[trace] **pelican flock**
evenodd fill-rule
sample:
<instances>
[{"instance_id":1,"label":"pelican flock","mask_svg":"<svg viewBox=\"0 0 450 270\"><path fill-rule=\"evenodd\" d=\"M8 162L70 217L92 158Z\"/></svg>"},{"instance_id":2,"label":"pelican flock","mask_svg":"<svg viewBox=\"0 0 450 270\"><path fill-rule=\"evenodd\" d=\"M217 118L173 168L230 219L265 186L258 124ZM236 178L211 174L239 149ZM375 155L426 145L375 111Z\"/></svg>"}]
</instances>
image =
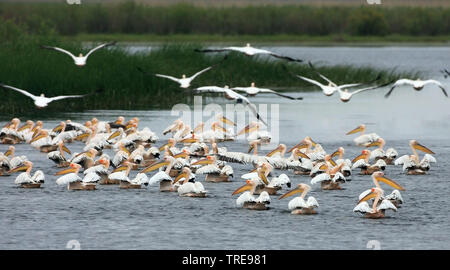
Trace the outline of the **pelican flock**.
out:
<instances>
[{"instance_id":1,"label":"pelican flock","mask_svg":"<svg viewBox=\"0 0 450 270\"><path fill-rule=\"evenodd\" d=\"M306 136L297 144L291 146L281 143L274 149L268 152L261 151L261 146L271 143L271 134L260 127L268 125L249 98L260 93L269 93L293 100L303 99L281 94L271 89L256 87L255 83L251 83L250 87L202 86L190 89L197 93L219 93L229 100L245 104L256 118L239 132L235 123L222 115L217 115L211 125L200 122L193 126L178 119L167 126L159 136L149 127L141 127L139 118L135 117L126 121L122 115L114 121L104 121L94 118L84 123L78 123L70 120L62 121L55 127L46 126L43 121L26 121L22 126L20 119L14 118L0 130L0 143L9 147L5 152L0 152L0 176L13 179L16 186L26 189L30 188L37 189L45 185L57 185L69 190L90 191L101 189L105 186L117 186L118 190L141 189L153 191L156 184L164 197L176 194L188 200L203 198L214 200L214 194L206 188L210 185L220 185L223 193L231 196L240 194L235 201L237 207L249 210L285 209L280 200L297 194L287 205L291 214L300 215L320 214L319 205L333 204L325 198L332 192L348 192L345 187L352 185L352 178L358 177L361 182L370 177L375 186L361 193L353 212L362 213L365 218L384 218L387 210L397 211L404 202L400 191L405 191L404 186L387 177L393 166L403 166L403 171L408 175L432 174L431 164L436 162L435 153L414 139L408 143L413 153L400 156L394 148L383 149L387 141L375 133L365 133L366 127L363 123L345 135L361 134L353 140L354 148L363 147L361 154L352 159L344 158L345 150L343 145L333 152L327 152L323 145ZM379 80L380 76L371 81L339 85L318 72L310 62L310 66L325 83L297 74L290 74L321 88L325 96L332 96L335 92L339 93L341 101L348 102L354 95L386 86L392 83L368 86L349 93L348 89L374 83ZM215 49L195 50L201 53L234 51L250 56L267 55L293 62L304 62L302 60L251 47L249 43L244 47L230 47ZM28 151L42 152L42 160L48 160L49 167L62 168L53 175L44 175L42 168L33 172L33 162L25 156L15 156L15 144ZM26 91L1 83L1 87L19 92L33 99L35 105L42 109L54 101L70 98L82 98L92 94L52 97L36 96ZM440 82L433 80L415 80L403 79L397 81L385 96L389 96L396 87L407 84L418 90L429 84L437 85L447 97L446 91ZM89 51L85 56L81 54L77 57L62 48L46 46L42 48L59 51L72 57L76 65L84 66L89 56L97 50L116 44L112 42L102 44ZM193 80L219 64L202 69L190 77L177 78L162 74L153 75L177 82L181 88L190 88ZM242 144L242 136L247 136L242 151L230 151L220 143ZM380 182L395 189L386 197ZM236 177L234 167L238 165L245 168L245 173ZM239 181L245 184L234 190L229 185ZM83 149L73 154L69 148ZM425 153L421 161L417 150ZM296 188L288 190L296 180ZM297 181L298 177L308 181ZM305 198L310 193L316 195ZM279 200L271 200L277 195ZM353 170L359 170L358 176Z\"/></svg>"}]
</instances>

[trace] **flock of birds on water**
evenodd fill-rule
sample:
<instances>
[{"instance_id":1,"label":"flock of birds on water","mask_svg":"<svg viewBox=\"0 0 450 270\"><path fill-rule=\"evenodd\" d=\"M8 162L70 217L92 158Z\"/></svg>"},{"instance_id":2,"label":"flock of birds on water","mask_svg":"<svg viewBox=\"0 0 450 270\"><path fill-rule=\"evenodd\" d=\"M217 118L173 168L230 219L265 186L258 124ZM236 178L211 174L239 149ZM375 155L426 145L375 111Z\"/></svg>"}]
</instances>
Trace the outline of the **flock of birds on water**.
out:
<instances>
[{"instance_id":1,"label":"flock of birds on water","mask_svg":"<svg viewBox=\"0 0 450 270\"><path fill-rule=\"evenodd\" d=\"M57 172L56 184L71 190L94 190L103 185L117 185L121 189L140 189L144 186L159 186L160 192L177 192L179 196L202 198L209 196L198 175L204 175L204 181L213 183L228 182L234 177L233 163L248 165L249 172L241 176L245 183L230 195L242 194L236 199L237 206L252 210L267 210L272 196L279 195L278 200L299 194L287 204L292 214L316 214L319 204L313 196L305 197L313 185L320 185L322 190L342 190L341 186L350 182L355 170L362 175L370 175L374 186L361 193L353 211L361 213L368 218L384 218L386 210L397 211L403 202L400 192L405 190L403 186L384 175L387 168L394 165L403 166L403 171L409 175L422 175L430 171L430 164L436 162L431 150L414 139L409 142L412 153L399 156L394 148L385 149L385 140L375 133L365 133L366 125L361 125L346 134L361 134L353 140L356 146L363 147L360 155L352 159L344 158L345 150L342 146L328 154L321 145L308 136L289 149L284 143L264 155L257 149L271 141L271 133L261 129L261 123L267 125L248 98L236 92L242 92L251 97L259 93L270 93L292 99L301 99L281 94L271 89L257 88L253 82L250 87L230 87L207 86L191 89L201 93L223 93L226 98L247 104L258 121L253 121L239 132L234 133L235 123L219 114L209 128L202 121L192 129L179 118L163 131L163 136L167 136L167 142L157 147L158 136L147 126L140 130L138 117L126 121L121 115L113 122L100 121L95 118L82 124L68 120L51 129L45 129L42 121L27 121L21 125L21 120L15 117L0 130L0 144L10 145L7 151L0 153L0 176L9 176L24 171L15 178L15 184L22 188L41 188L46 177L40 169L33 173L33 163L25 156L15 156L15 144L29 144L31 148L44 153L61 170ZM392 83L367 87L349 93L348 88L358 87L367 83L336 84L309 65L327 84L299 75L292 74L321 88L325 95L330 96L338 92L342 101L347 102L355 94L385 86ZM270 51L253 48L248 44L244 47L230 47L219 49L196 50L201 53L231 51L237 51L249 56L265 54L289 61L302 62L302 60L276 54ZM50 102L68 98L81 98L87 95L60 96L48 98L43 94L36 96L24 90L1 83L2 87L17 91L33 99L38 108L46 107ZM429 84L436 84L447 97L446 91L440 82L433 80L417 80L401 79L396 81L385 96L389 96L396 87L407 84L418 90ZM112 42L97 46L85 55L76 56L61 48L46 46L41 47L68 54L78 66L86 66L87 59L94 51L116 44ZM228 151L226 147L219 147L219 142L232 141L243 135L247 137L249 151L237 152ZM221 62L195 73L190 77L177 78L161 74L153 75L177 82L181 88L189 88L196 77L216 66ZM291 181L288 174L310 177L309 184L301 183L280 195L282 189L291 188ZM73 154L67 146L73 144L84 144L83 152ZM388 196L384 192L381 183L394 189ZM130 171L138 171L134 178L130 176ZM421 160L418 151L425 153ZM369 84L380 80L379 76ZM113 155L106 153L109 148Z\"/></svg>"}]
</instances>

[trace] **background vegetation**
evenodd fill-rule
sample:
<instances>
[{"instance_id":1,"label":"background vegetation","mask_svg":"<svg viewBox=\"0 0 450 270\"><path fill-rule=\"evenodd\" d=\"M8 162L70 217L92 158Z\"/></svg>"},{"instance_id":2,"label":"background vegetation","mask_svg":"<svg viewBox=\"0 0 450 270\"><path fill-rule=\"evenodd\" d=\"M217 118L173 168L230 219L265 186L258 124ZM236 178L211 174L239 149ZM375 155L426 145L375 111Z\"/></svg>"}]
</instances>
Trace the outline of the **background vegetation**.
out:
<instances>
[{"instance_id":1,"label":"background vegetation","mask_svg":"<svg viewBox=\"0 0 450 270\"><path fill-rule=\"evenodd\" d=\"M162 5L148 5L131 1L110 4L90 3L85 2L81 5L69 5L65 3L0 3L0 21L10 19L16 22L27 26L30 32L35 33L39 30L39 25L46 24L52 27L58 33L62 35L73 35L85 33L96 34L106 33L170 35L176 34L215 35L287 35L322 36L332 35L355 36L376 36L380 37L393 35L416 36L450 36L450 7L402 6L372 5L357 6L353 5L332 6L302 5L288 5L236 6L232 5L218 6L207 6L186 4Z\"/></svg>"}]
</instances>

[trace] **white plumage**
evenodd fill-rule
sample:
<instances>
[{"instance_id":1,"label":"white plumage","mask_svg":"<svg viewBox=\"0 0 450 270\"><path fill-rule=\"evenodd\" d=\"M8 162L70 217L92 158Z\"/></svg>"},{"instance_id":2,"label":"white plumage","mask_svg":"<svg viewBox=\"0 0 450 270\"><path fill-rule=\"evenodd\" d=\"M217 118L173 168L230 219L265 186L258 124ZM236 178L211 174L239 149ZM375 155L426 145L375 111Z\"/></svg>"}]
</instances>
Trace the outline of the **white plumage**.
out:
<instances>
[{"instance_id":1,"label":"white plumage","mask_svg":"<svg viewBox=\"0 0 450 270\"><path fill-rule=\"evenodd\" d=\"M57 185L66 185L73 182L82 181L82 179L77 175L79 174L74 173L71 173L64 175L57 179L56 182Z\"/></svg>"},{"instance_id":2,"label":"white plumage","mask_svg":"<svg viewBox=\"0 0 450 270\"><path fill-rule=\"evenodd\" d=\"M299 208L314 208L319 207L319 205L317 201L314 197L310 196L307 200L306 203L303 198L299 197L297 197L293 199L289 202L288 207L289 210L293 210Z\"/></svg>"},{"instance_id":3,"label":"white plumage","mask_svg":"<svg viewBox=\"0 0 450 270\"><path fill-rule=\"evenodd\" d=\"M153 185L160 182L165 180L168 181L172 181L172 178L164 171L160 171L154 175L149 179L148 183L149 185Z\"/></svg>"},{"instance_id":4,"label":"white plumage","mask_svg":"<svg viewBox=\"0 0 450 270\"><path fill-rule=\"evenodd\" d=\"M45 176L41 170L37 170L32 177L26 172L24 172L18 175L15 180L15 184L19 184L17 185L23 184L40 183L44 183L45 179Z\"/></svg>"},{"instance_id":5,"label":"white plumage","mask_svg":"<svg viewBox=\"0 0 450 270\"><path fill-rule=\"evenodd\" d=\"M179 195L183 195L189 193L201 193L205 192L205 190L202 184L199 182L191 183L193 182L189 182L182 184L177 190Z\"/></svg>"}]
</instances>

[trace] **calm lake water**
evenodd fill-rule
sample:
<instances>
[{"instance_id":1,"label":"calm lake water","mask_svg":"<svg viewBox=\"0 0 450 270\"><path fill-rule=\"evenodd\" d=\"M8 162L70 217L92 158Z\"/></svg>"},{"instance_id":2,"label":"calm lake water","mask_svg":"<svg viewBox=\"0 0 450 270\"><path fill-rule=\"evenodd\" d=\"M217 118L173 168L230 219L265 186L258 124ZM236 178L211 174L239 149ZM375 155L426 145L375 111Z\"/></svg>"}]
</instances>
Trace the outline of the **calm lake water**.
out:
<instances>
[{"instance_id":1,"label":"calm lake water","mask_svg":"<svg viewBox=\"0 0 450 270\"><path fill-rule=\"evenodd\" d=\"M449 181L450 125L450 100L444 99L441 90L432 86L419 92L406 88L396 89L389 100L382 97L388 89L381 89L355 96L349 103L341 103L337 96L327 97L318 92L308 93L289 93L293 95L303 95L304 101L293 101L269 95L260 95L250 99L256 104L268 104L268 131L277 134L280 142L292 146L308 135L321 144L328 153L344 145L348 159L357 156L362 149L353 145L353 136L345 136L346 132L363 123L367 125L367 132L375 132L386 139L387 147L395 147L400 155L410 153L409 140L416 139L434 151L437 161L426 176L407 176L402 173L401 167L389 166L385 174L407 189L401 193L405 202L398 212L388 212L388 219L370 220L352 212L360 193L373 185L370 176L359 176L355 170L351 182L345 183L343 191L322 191L315 185L309 194L319 201L318 216L292 216L286 207L290 199L279 200L273 195L270 210L259 212L236 208L236 196L231 196L232 192L244 183L239 176L252 170L249 165L234 165L235 177L231 183L203 183L210 196L203 199L179 197L177 193L160 193L156 186L130 191L119 190L118 186L100 186L93 192L70 191L56 185L54 173L58 170L45 155L24 144L17 145L17 155L25 155L46 174L45 188L33 190L19 189L14 184L15 176L0 177L0 226L3 232L0 242L0 249L65 249L68 240L78 240L82 249L365 249L368 240L379 240L382 249L450 249ZM387 60L398 66L408 65L387 53L398 49L404 60L413 61L412 54L424 59L423 51L428 51L434 60L427 61L417 60L411 67L421 70L436 69L433 75L441 80L450 89L450 79L439 78L438 70L448 62L449 48L308 48L300 47L308 55L316 55L331 62L340 59L377 65ZM162 130L179 117L168 111L89 111L81 113L63 113L45 119L45 128L53 128L61 120L85 121L95 117L107 121L114 120L119 114L129 118L137 116L141 119L140 128L149 127L161 137L156 146L163 145L169 136L162 136ZM220 143L231 151L246 151L248 147L245 139L241 136L236 142ZM311 181L309 176L293 176L292 172L276 171L276 175L287 173L294 185ZM220 97L203 98L203 104L216 103L224 107L229 102ZM78 142L68 145L72 152L80 152L83 145ZM357 60L371 50L378 51L378 57L372 56ZM349 50L346 58L332 52ZM0 145L0 152L6 151L7 145ZM392 189L384 184L385 192L390 193ZM269 104L279 104L278 117L276 108ZM197 179L203 182L204 176L198 175ZM211 116L204 116L203 121L209 120ZM409 57L403 50L411 50ZM354 56L348 55L354 49Z\"/></svg>"}]
</instances>

